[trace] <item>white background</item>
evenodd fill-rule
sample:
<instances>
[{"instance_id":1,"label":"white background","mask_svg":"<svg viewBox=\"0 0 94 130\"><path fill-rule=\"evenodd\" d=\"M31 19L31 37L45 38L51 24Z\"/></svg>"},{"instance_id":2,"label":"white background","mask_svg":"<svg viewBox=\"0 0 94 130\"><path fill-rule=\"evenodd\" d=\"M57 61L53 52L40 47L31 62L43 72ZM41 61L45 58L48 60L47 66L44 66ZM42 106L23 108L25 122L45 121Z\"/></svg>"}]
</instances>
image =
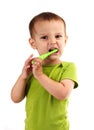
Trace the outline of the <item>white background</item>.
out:
<instances>
[{"instance_id":1,"label":"white background","mask_svg":"<svg viewBox=\"0 0 94 130\"><path fill-rule=\"evenodd\" d=\"M69 115L71 126L71 130L89 130L94 129L94 119L93 121L94 113L94 107L93 103L94 95L94 70L93 65L94 67L93 57L94 53L93 49L94 39L93 34L94 36L94 11L93 0L43 0L0 0L0 130L24 130L25 108L25 100L18 104L12 103L10 96L11 89L20 73L23 66L24 62L28 56L32 53L36 53L31 48L28 42L29 37L28 24L32 17L41 12L46 11L51 11L58 14L65 19L67 26L67 33L69 37L66 48L64 54L61 58L63 60L72 61L76 63L78 71L79 87L72 92L70 99L69 111Z\"/></svg>"}]
</instances>

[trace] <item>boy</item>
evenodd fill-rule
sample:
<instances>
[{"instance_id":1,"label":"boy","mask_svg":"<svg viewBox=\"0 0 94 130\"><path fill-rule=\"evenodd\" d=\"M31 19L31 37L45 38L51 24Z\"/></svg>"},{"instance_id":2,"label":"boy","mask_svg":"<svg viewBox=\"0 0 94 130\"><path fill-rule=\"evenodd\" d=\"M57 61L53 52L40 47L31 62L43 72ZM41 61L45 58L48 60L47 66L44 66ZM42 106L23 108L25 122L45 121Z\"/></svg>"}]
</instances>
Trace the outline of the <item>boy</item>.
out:
<instances>
[{"instance_id":1,"label":"boy","mask_svg":"<svg viewBox=\"0 0 94 130\"><path fill-rule=\"evenodd\" d=\"M11 93L11 97L13 101L17 103L21 101L26 97L26 115L25 126L25 130L69 130L69 123L67 115L68 99L73 89L77 87L78 86L76 72L76 68L74 63L73 62L69 62L61 61L60 58L61 54L62 55L68 38L66 32L66 24L64 20L59 16L53 13L49 12L44 12L39 14L32 19L29 24L30 37L29 42L31 46L33 49L37 49L38 52L40 56L41 55L52 50L56 48L58 49L58 52L56 52L50 56L43 60L37 57L33 58L33 54L27 59L22 70L22 72L13 87Z\"/></svg>"}]
</instances>

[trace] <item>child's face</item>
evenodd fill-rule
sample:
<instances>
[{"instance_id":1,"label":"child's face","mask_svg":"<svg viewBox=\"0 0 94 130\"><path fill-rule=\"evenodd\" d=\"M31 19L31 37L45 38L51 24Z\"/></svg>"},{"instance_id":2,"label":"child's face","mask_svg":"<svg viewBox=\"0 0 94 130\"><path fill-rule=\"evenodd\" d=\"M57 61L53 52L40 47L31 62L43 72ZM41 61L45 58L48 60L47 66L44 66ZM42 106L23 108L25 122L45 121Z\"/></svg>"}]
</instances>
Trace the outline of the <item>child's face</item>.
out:
<instances>
[{"instance_id":1,"label":"child's face","mask_svg":"<svg viewBox=\"0 0 94 130\"><path fill-rule=\"evenodd\" d=\"M34 38L32 39L30 39L30 43L32 46L33 47L37 49L39 54L40 54L40 55L45 53L49 51L50 50L55 49L53 48L58 48L58 52L53 54L49 57L47 57L51 59L49 60L53 59L57 59L62 55L67 39L67 35L66 37L64 25L62 21L57 21L53 20L51 21L41 21L36 23L34 29Z\"/></svg>"}]
</instances>

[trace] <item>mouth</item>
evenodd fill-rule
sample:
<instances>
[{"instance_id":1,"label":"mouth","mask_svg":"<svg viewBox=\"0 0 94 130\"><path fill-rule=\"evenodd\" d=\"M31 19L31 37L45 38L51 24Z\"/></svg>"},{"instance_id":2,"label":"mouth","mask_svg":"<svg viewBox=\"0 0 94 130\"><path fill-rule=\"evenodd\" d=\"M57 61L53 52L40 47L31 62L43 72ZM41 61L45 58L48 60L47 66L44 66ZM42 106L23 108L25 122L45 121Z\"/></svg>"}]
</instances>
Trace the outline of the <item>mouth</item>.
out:
<instances>
[{"instance_id":1,"label":"mouth","mask_svg":"<svg viewBox=\"0 0 94 130\"><path fill-rule=\"evenodd\" d=\"M54 53L58 53L58 49L59 48L51 48L47 51L50 52L56 49L57 49L57 51Z\"/></svg>"}]
</instances>

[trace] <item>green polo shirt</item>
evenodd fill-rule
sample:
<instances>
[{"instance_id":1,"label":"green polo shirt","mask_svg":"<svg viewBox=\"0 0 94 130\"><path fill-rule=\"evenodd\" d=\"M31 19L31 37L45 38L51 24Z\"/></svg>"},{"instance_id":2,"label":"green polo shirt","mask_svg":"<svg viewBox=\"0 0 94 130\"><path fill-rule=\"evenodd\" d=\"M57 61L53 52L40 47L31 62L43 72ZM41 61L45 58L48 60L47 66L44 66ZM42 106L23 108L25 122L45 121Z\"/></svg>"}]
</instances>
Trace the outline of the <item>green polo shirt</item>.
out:
<instances>
[{"instance_id":1,"label":"green polo shirt","mask_svg":"<svg viewBox=\"0 0 94 130\"><path fill-rule=\"evenodd\" d=\"M67 110L68 106L68 98L64 100L59 100L57 99L46 91L39 82L35 79L33 75L32 75L28 78L27 82L26 95L26 113L25 126L25 130L69 130L69 123L67 115L68 114ZM75 88L79 85L78 84L77 77L76 68L75 64L71 62L64 62L58 65L44 66L43 65L43 70L46 75L52 79L58 82L59 82L64 79L69 79L74 81L75 83L74 89Z\"/></svg>"}]
</instances>

